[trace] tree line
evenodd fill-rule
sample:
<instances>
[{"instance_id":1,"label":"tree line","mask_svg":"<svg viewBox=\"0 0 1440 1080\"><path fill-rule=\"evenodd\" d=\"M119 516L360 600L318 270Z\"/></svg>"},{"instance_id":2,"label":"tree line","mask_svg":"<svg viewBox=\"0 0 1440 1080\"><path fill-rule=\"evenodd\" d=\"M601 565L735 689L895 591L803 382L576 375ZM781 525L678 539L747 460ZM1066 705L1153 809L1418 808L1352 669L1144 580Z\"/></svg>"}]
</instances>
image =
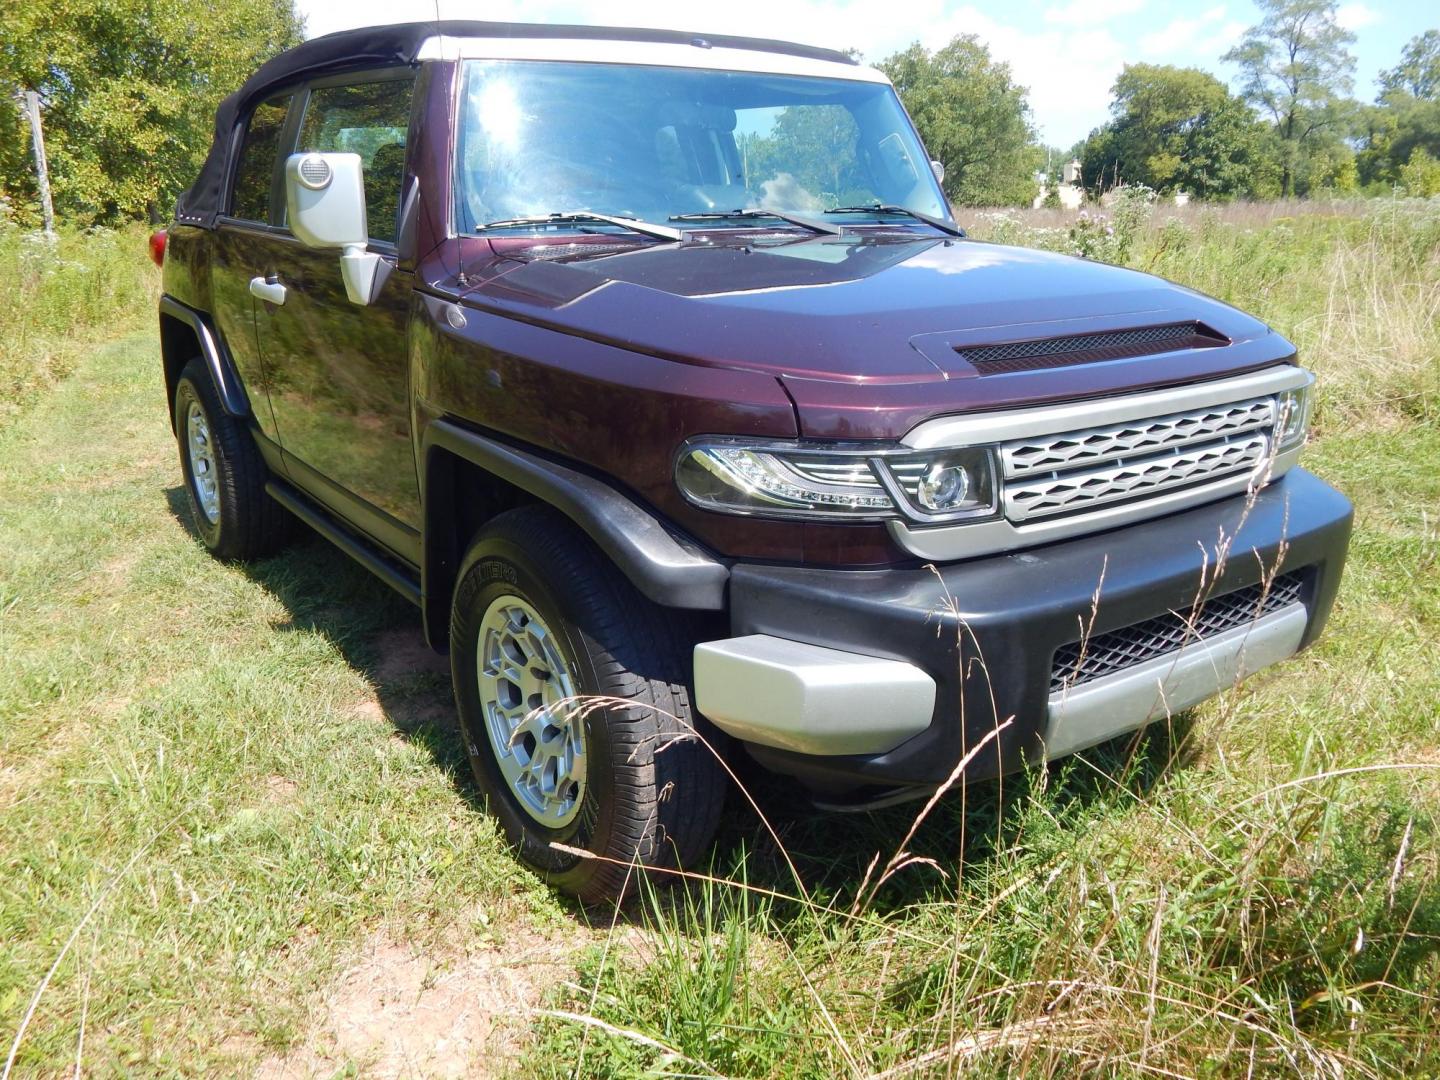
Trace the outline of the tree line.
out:
<instances>
[{"instance_id":1,"label":"tree line","mask_svg":"<svg viewBox=\"0 0 1440 1080\"><path fill-rule=\"evenodd\" d=\"M290 0L32 0L6 4L0 36L0 216L28 222L39 216L28 124L16 101L24 90L40 93L51 185L57 214L70 221L108 223L128 219L169 217L176 195L193 181L210 143L217 104L270 56L302 40L302 22Z\"/></svg>"},{"instance_id":2,"label":"tree line","mask_svg":"<svg viewBox=\"0 0 1440 1080\"><path fill-rule=\"evenodd\" d=\"M1202 199L1263 198L1396 190L1422 195L1440 193L1440 30L1429 30L1409 42L1394 67L1383 72L1373 104L1353 99L1354 37L1338 23L1336 0L1257 0L1261 18L1223 58L1240 72L1235 89L1201 69L1142 63L1127 64L1114 85L1110 120L1072 148L1047 148L1038 142L1026 90L975 35L961 35L934 52L916 44L878 62L896 87L931 154L945 165L945 192L958 206L1026 205L1038 193L1037 172L1078 157L1085 189L1097 197L1115 186L1143 184L1163 194L1183 191ZM54 200L61 217L88 222L167 217L177 194L193 180L210 142L216 105L267 57L301 41L303 26L291 0L35 0L9 8L0 40L0 218L32 219L38 212L27 121L16 104L24 90L37 90L42 98ZM835 132L791 132L794 138L831 138Z\"/></svg>"},{"instance_id":3,"label":"tree line","mask_svg":"<svg viewBox=\"0 0 1440 1080\"><path fill-rule=\"evenodd\" d=\"M974 36L961 37L933 54L916 45L879 63L896 84L930 151L946 165L946 194L961 205L1010 205L1028 202L1037 194L1036 171L1079 159L1084 189L1094 197L1121 185L1144 185L1164 195L1183 192L1200 199L1303 197L1325 192L1387 194L1397 189L1422 197L1440 193L1440 30L1429 30L1407 43L1396 65L1382 73L1373 104L1353 99L1354 35L1339 25L1335 0L1256 0L1262 18L1221 59L1238 69L1236 89L1200 68L1138 63L1126 65L1112 88L1111 119L1071 148L1042 148L1035 142L1026 92Z\"/></svg>"}]
</instances>

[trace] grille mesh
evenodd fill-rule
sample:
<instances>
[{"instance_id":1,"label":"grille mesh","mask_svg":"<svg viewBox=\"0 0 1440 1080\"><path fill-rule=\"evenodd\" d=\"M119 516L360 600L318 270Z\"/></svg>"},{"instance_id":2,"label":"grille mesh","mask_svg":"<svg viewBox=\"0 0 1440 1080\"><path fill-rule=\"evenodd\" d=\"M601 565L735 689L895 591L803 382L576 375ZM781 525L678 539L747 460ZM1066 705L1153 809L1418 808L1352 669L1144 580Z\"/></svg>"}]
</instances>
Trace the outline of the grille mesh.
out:
<instances>
[{"instance_id":1,"label":"grille mesh","mask_svg":"<svg viewBox=\"0 0 1440 1080\"><path fill-rule=\"evenodd\" d=\"M1242 588L1178 612L1172 612L1059 648L1054 655L1050 688L1052 694L1109 675L1174 651L1187 644L1242 626L1300 599L1303 576L1298 572L1275 577L1267 593L1262 582Z\"/></svg>"},{"instance_id":2,"label":"grille mesh","mask_svg":"<svg viewBox=\"0 0 1440 1080\"><path fill-rule=\"evenodd\" d=\"M1183 349L1213 347L1227 344L1227 339L1200 323L1192 321L1167 325L990 345L956 347L956 352L983 374L994 374L1147 355L1151 353Z\"/></svg>"}]
</instances>

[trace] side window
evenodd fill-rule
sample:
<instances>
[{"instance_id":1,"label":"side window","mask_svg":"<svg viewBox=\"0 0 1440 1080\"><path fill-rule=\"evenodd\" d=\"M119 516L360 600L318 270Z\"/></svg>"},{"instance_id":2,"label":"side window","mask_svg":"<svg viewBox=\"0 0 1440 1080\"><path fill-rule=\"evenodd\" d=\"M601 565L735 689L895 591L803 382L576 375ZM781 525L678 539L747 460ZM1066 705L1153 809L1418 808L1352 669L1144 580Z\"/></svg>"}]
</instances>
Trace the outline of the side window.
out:
<instances>
[{"instance_id":1,"label":"side window","mask_svg":"<svg viewBox=\"0 0 1440 1080\"><path fill-rule=\"evenodd\" d=\"M300 130L298 152L346 152L359 154L363 160L365 194L371 239L394 242L396 235L414 79L406 78L318 88L311 92Z\"/></svg>"},{"instance_id":2,"label":"side window","mask_svg":"<svg viewBox=\"0 0 1440 1080\"><path fill-rule=\"evenodd\" d=\"M256 107L249 119L238 157L231 203L231 216L250 221L265 223L269 221L272 186L275 173L279 143L291 98L287 95L267 100Z\"/></svg>"}]
</instances>

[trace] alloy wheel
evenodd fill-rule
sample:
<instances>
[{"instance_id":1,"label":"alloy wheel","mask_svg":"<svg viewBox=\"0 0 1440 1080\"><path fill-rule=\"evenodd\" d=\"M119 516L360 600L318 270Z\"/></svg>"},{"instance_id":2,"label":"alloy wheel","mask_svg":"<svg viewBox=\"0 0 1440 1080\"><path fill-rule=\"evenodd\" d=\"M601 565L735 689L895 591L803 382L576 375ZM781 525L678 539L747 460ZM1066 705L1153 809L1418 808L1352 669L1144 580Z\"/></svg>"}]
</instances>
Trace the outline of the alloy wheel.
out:
<instances>
[{"instance_id":1,"label":"alloy wheel","mask_svg":"<svg viewBox=\"0 0 1440 1080\"><path fill-rule=\"evenodd\" d=\"M522 598L508 594L492 601L482 617L477 647L477 667L480 702L487 734L501 773L520 806L537 822L552 829L571 823L580 810L586 783L585 736L581 704L575 701L574 679L556 638L536 609Z\"/></svg>"}]
</instances>

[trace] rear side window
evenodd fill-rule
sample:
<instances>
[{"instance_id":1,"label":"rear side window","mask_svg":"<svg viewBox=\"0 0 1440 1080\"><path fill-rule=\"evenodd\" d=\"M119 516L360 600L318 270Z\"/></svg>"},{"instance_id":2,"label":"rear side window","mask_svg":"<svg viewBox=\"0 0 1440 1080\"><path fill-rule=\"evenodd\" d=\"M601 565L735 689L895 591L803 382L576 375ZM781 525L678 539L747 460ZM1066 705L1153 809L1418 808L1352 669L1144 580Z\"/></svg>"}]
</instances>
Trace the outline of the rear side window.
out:
<instances>
[{"instance_id":1,"label":"rear side window","mask_svg":"<svg viewBox=\"0 0 1440 1080\"><path fill-rule=\"evenodd\" d=\"M249 119L239 154L231 203L231 216L249 221L268 223L270 216L271 197L280 140L291 98L287 95L270 99L257 106Z\"/></svg>"},{"instance_id":2,"label":"rear side window","mask_svg":"<svg viewBox=\"0 0 1440 1080\"><path fill-rule=\"evenodd\" d=\"M413 77L318 88L311 92L301 126L298 152L344 152L360 154L363 163L365 195L371 239L395 242L413 87Z\"/></svg>"}]
</instances>

